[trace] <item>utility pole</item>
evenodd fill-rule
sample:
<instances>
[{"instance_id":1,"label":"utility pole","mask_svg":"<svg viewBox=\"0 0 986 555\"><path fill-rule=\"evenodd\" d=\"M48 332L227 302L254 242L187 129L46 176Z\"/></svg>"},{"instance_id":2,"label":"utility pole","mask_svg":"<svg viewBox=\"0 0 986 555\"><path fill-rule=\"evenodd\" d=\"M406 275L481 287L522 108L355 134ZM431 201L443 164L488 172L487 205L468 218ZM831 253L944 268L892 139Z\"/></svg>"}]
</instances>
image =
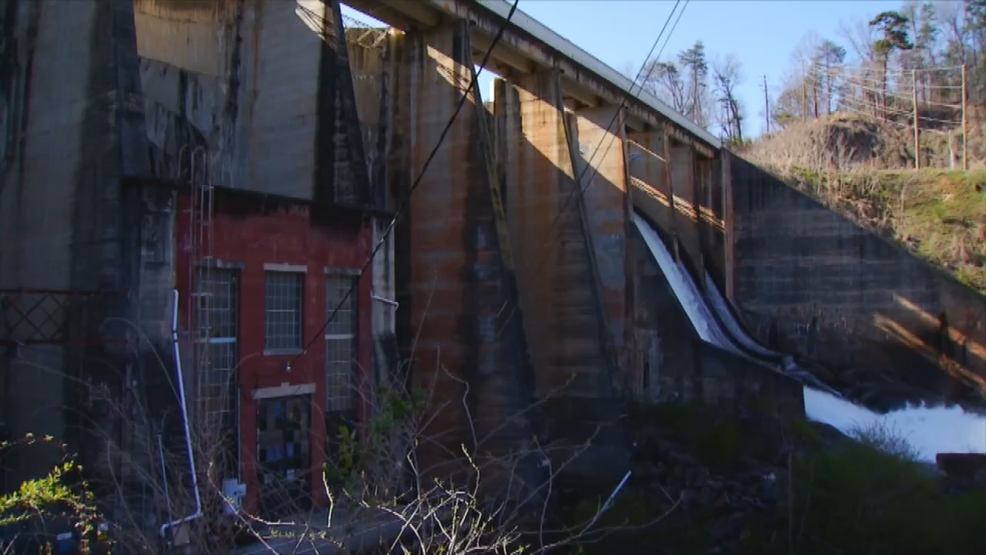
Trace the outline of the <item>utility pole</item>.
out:
<instances>
[{"instance_id":1,"label":"utility pole","mask_svg":"<svg viewBox=\"0 0 986 555\"><path fill-rule=\"evenodd\" d=\"M961 108L962 130L962 147L963 169L967 172L969 168L968 155L968 135L967 112L967 66L963 63L961 70Z\"/></svg>"},{"instance_id":2,"label":"utility pole","mask_svg":"<svg viewBox=\"0 0 986 555\"><path fill-rule=\"evenodd\" d=\"M920 169L920 155L919 132L919 117L917 97L917 87L916 70L912 70L912 92L913 114L913 122L914 144L915 160L914 165L915 169Z\"/></svg>"},{"instance_id":3,"label":"utility pole","mask_svg":"<svg viewBox=\"0 0 986 555\"><path fill-rule=\"evenodd\" d=\"M770 123L769 100L767 84L767 77L764 73L763 78L763 84L765 104L765 115L766 133L769 134L770 132Z\"/></svg>"}]
</instances>

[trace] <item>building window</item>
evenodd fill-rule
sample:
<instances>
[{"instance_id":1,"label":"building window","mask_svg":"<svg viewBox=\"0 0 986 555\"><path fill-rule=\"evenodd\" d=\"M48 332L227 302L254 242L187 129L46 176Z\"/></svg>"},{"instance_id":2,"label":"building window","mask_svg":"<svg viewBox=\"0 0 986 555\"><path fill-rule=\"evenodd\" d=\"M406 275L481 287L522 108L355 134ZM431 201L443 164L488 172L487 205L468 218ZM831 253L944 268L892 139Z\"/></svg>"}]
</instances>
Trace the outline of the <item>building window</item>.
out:
<instances>
[{"instance_id":1,"label":"building window","mask_svg":"<svg viewBox=\"0 0 986 555\"><path fill-rule=\"evenodd\" d=\"M295 351L302 348L302 296L304 273L290 272L267 271L265 278L265 351Z\"/></svg>"},{"instance_id":2,"label":"building window","mask_svg":"<svg viewBox=\"0 0 986 555\"><path fill-rule=\"evenodd\" d=\"M238 320L238 276L236 270L199 267L196 272L193 294L193 314L194 350L199 406L206 424L217 424L227 429L235 426L236 404L237 395L236 382Z\"/></svg>"},{"instance_id":3,"label":"building window","mask_svg":"<svg viewBox=\"0 0 986 555\"><path fill-rule=\"evenodd\" d=\"M342 274L331 274L327 276L326 315L327 320L335 312L334 316L326 327L325 337L326 347L326 411L343 412L351 409L353 396L352 385L358 350L356 300L357 276Z\"/></svg>"}]
</instances>

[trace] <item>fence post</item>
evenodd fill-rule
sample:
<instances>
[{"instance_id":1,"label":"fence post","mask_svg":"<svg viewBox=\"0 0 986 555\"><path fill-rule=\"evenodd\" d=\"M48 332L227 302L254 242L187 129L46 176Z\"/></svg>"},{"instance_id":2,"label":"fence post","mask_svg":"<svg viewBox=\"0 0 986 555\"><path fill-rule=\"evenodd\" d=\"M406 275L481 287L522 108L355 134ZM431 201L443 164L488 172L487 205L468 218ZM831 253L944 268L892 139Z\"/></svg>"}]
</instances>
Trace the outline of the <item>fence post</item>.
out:
<instances>
[{"instance_id":1,"label":"fence post","mask_svg":"<svg viewBox=\"0 0 986 555\"><path fill-rule=\"evenodd\" d=\"M807 73L804 62L802 62L802 117L803 121L807 121L808 117L807 88Z\"/></svg>"},{"instance_id":2,"label":"fence post","mask_svg":"<svg viewBox=\"0 0 986 555\"><path fill-rule=\"evenodd\" d=\"M963 63L961 75L961 107L962 129L963 149L962 153L963 165L963 169L968 171L969 167L968 156L968 139L967 116L967 66Z\"/></svg>"},{"instance_id":3,"label":"fence post","mask_svg":"<svg viewBox=\"0 0 986 555\"><path fill-rule=\"evenodd\" d=\"M915 160L914 165L915 169L920 169L920 155L919 132L919 117L917 97L917 89L916 70L912 70L912 92L913 114L913 122L914 144Z\"/></svg>"}]
</instances>

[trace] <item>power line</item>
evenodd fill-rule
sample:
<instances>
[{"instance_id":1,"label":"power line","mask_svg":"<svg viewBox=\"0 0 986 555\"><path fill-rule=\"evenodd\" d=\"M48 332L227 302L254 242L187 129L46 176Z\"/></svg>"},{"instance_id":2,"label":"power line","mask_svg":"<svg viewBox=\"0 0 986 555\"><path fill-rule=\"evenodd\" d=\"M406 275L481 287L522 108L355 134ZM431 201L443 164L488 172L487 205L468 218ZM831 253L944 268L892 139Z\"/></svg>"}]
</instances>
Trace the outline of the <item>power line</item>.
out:
<instances>
[{"instance_id":1,"label":"power line","mask_svg":"<svg viewBox=\"0 0 986 555\"><path fill-rule=\"evenodd\" d=\"M409 202L412 195L419 185L429 166L444 142L448 133L476 85L479 76L485 68L494 49L502 37L518 6L519 0L514 0L505 20L499 28L476 71L474 71L468 87L463 93L455 110L441 133L439 138L405 196L403 197L386 229L343 297L336 304L332 311L319 330L304 346L301 352L291 359L285 366L286 370L290 370L291 366L307 353L308 349L318 340L353 293L362 277L394 228L401 214Z\"/></svg>"},{"instance_id":2,"label":"power line","mask_svg":"<svg viewBox=\"0 0 986 555\"><path fill-rule=\"evenodd\" d=\"M626 96L621 99L620 104L606 128L603 136L597 144L585 165L575 180L575 185L564 201L542 241L535 251L539 252L548 244L548 238L552 236L562 217L568 207L576 192L584 195L599 169L592 166L595 157L606 138L606 135L619 118L620 113L627 100ZM660 41L678 6L682 0L677 0L649 51L629 90L629 94L634 94L633 90L634 86L638 86L638 93L653 71L655 65L648 63L657 45ZM659 59L676 27L690 0L686 0L669 32L655 59ZM517 311L519 300L504 321L503 325L497 333L498 338L506 328L507 323ZM582 179L590 168L594 171L584 189L581 185ZM548 258L549 250L541 259L533 271L535 273L539 271ZM607 153L615 140L615 136L609 136L610 142L603 154ZM550 240L552 245L560 238L556 236ZM646 69L648 73L640 80L640 75ZM499 312L506 308L507 303L504 303ZM575 160L572 160L574 172Z\"/></svg>"}]
</instances>

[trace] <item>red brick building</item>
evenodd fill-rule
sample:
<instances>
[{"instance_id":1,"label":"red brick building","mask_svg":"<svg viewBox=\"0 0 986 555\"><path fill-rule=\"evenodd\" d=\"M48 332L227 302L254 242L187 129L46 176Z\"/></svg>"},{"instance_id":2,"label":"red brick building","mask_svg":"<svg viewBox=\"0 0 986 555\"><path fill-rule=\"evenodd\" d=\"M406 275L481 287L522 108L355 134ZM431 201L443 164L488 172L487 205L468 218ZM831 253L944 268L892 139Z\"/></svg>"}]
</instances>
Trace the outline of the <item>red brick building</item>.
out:
<instances>
[{"instance_id":1,"label":"red brick building","mask_svg":"<svg viewBox=\"0 0 986 555\"><path fill-rule=\"evenodd\" d=\"M266 499L265 491L294 492L292 503L310 499L316 506L326 502L320 469L328 454L327 439L336 437L339 424L362 415L371 353L370 304L371 272L357 276L372 249L372 222L363 212L239 190L217 189L206 219L190 191L179 191L174 225L175 281L180 297L179 322L182 340L187 392L206 407L190 419L221 421L236 448L225 477L246 483L245 508L269 513L287 509L283 499ZM340 308L327 326L327 318L341 302ZM349 299L342 301L350 287L356 287Z\"/></svg>"}]
</instances>

